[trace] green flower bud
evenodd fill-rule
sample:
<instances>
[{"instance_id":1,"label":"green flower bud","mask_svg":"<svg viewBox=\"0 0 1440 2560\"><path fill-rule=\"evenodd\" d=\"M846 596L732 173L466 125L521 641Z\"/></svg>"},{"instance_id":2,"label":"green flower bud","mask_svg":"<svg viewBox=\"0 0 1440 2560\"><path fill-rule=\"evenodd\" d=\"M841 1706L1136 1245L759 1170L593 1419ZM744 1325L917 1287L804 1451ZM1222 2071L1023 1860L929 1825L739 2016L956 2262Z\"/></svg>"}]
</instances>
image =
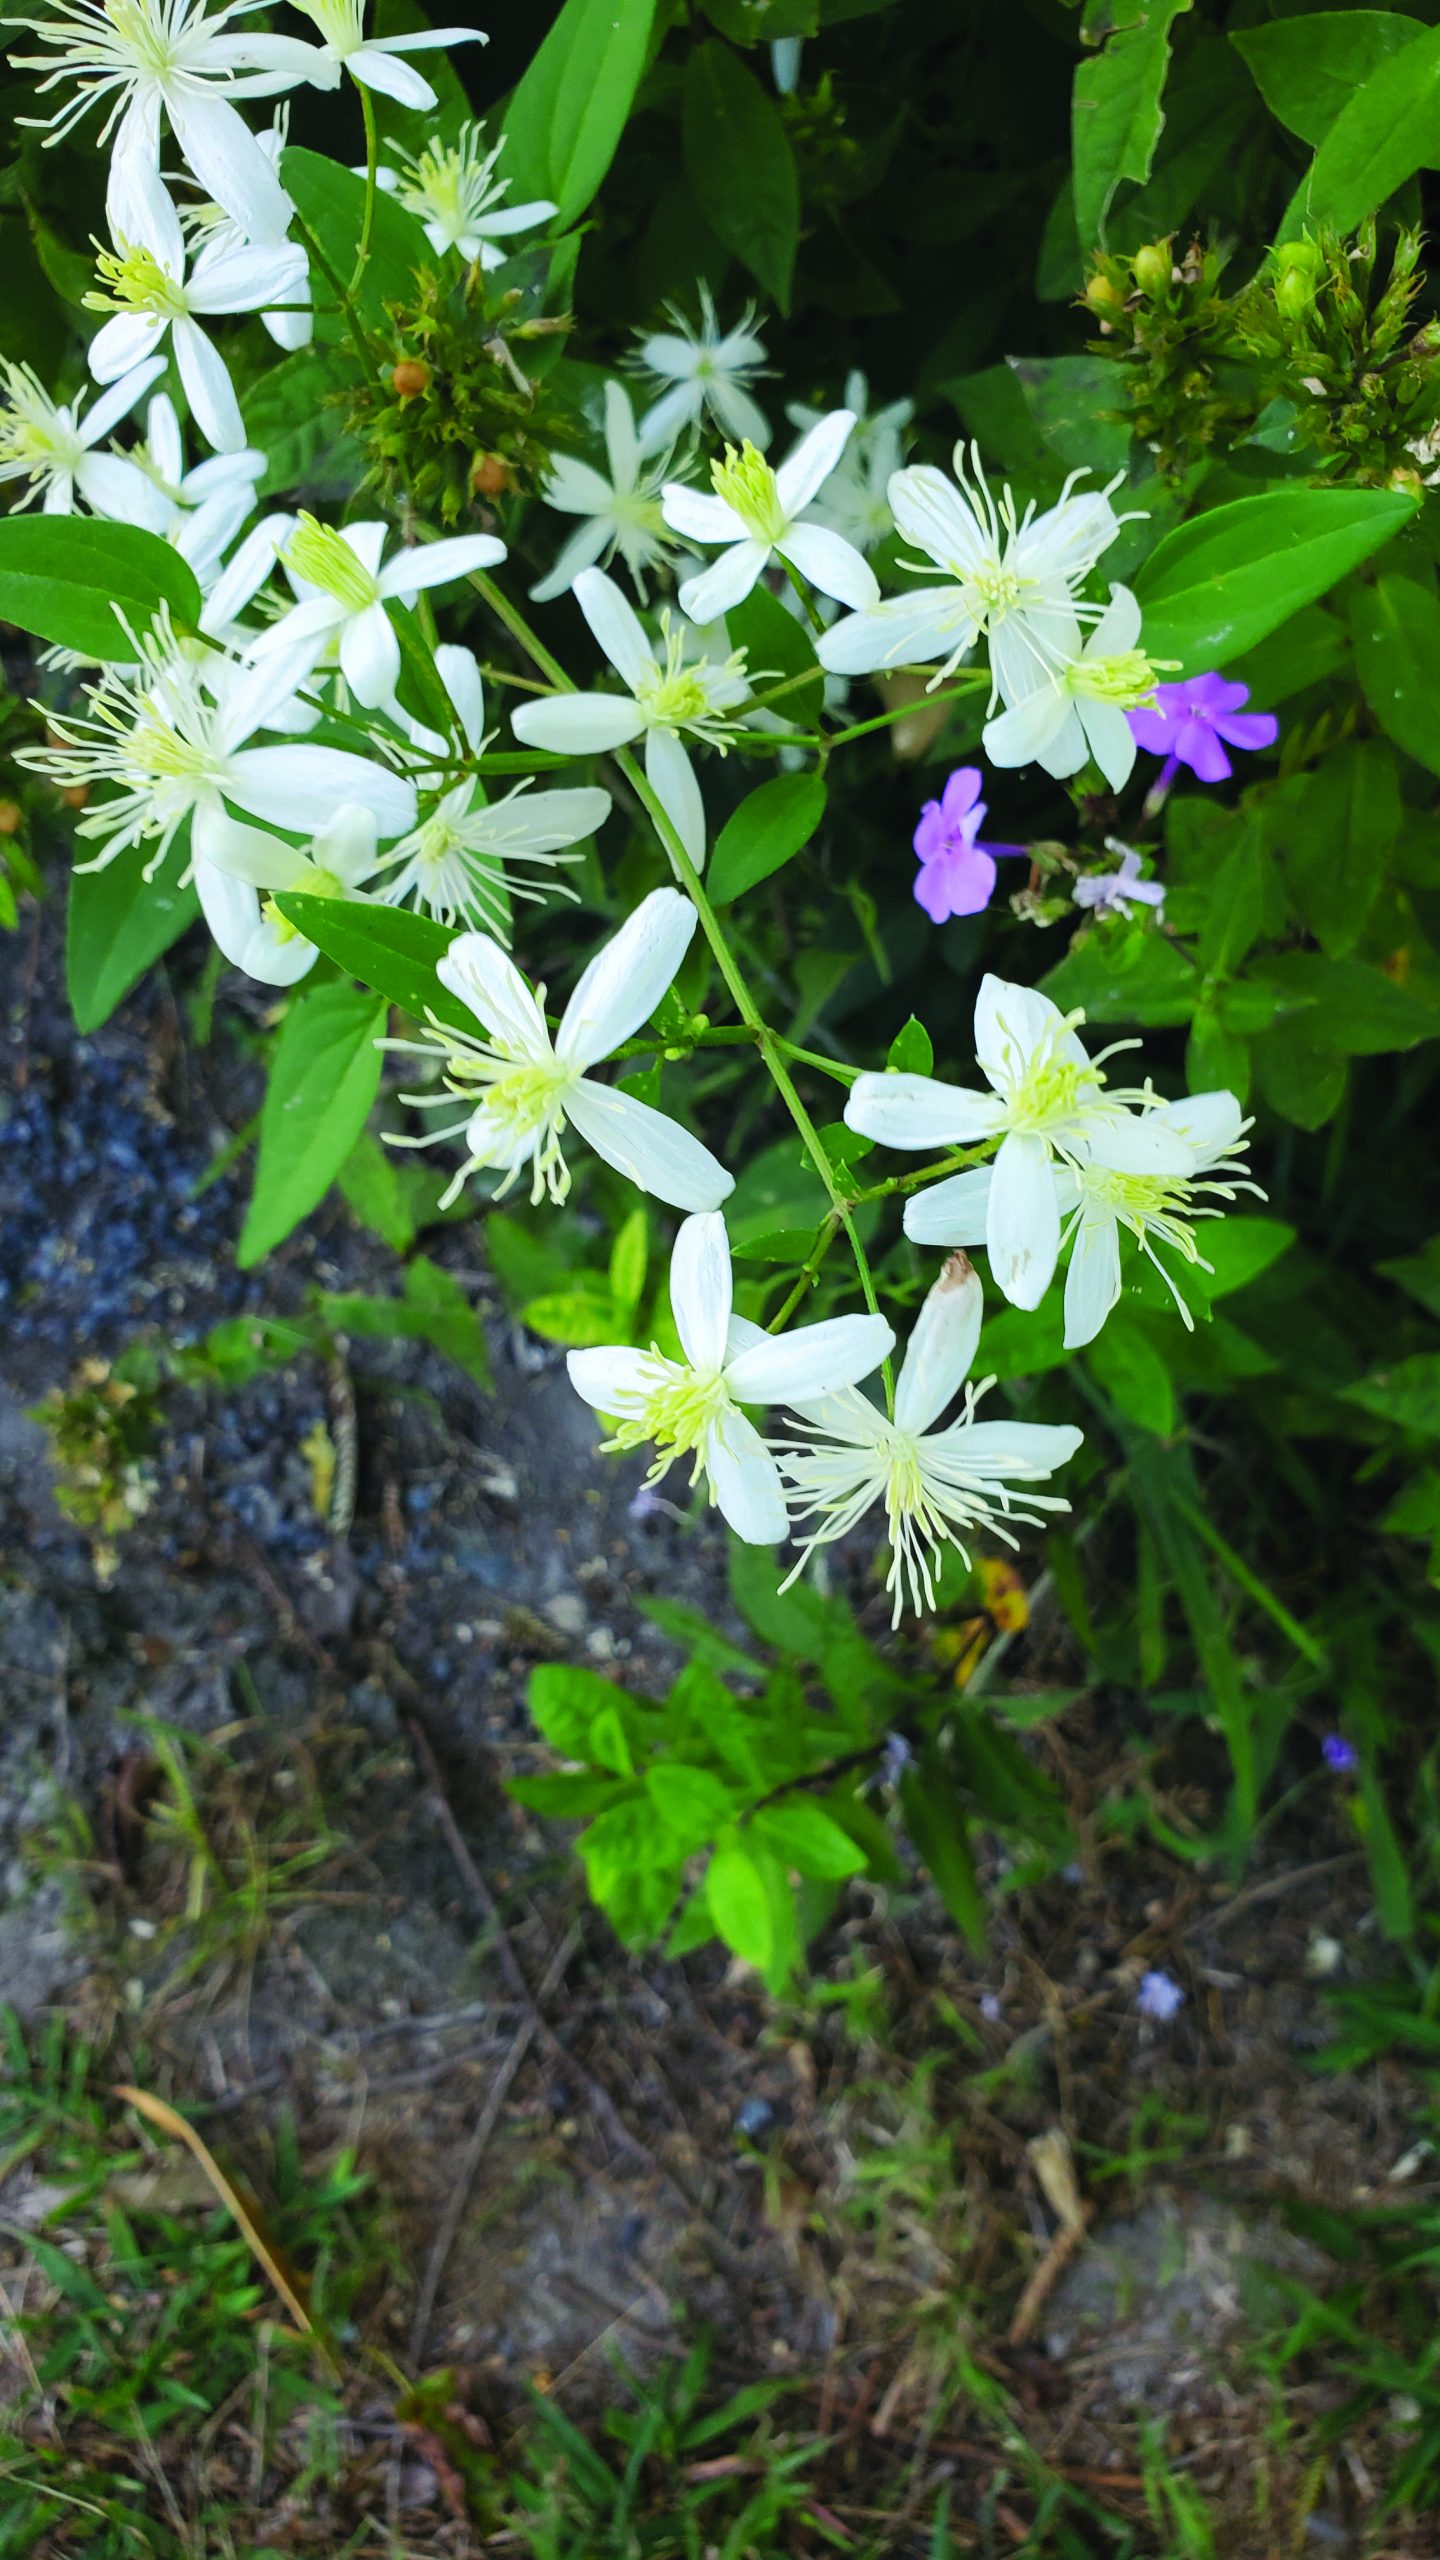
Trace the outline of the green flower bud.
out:
<instances>
[{"instance_id":1,"label":"green flower bud","mask_svg":"<svg viewBox=\"0 0 1440 2560\"><path fill-rule=\"evenodd\" d=\"M1172 262L1168 240L1145 245L1133 255L1131 265L1137 287L1151 300L1158 300L1169 291L1172 279Z\"/></svg>"}]
</instances>

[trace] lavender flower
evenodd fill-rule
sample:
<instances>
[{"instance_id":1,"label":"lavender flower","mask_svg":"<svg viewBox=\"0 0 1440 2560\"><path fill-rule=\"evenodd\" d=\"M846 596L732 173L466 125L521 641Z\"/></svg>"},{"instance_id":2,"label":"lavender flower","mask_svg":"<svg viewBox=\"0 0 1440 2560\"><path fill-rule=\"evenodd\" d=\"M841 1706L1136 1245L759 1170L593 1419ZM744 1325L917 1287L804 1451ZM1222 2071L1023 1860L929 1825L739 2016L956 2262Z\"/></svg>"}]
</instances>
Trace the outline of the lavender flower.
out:
<instances>
[{"instance_id":1,"label":"lavender flower","mask_svg":"<svg viewBox=\"0 0 1440 2560\"><path fill-rule=\"evenodd\" d=\"M1163 883L1140 878L1140 857L1134 850L1107 839L1107 849L1121 852L1122 858L1119 869L1108 873L1087 875L1077 879L1073 892L1074 904L1101 913L1116 912L1127 915L1132 904L1138 902L1159 909L1164 902L1165 890Z\"/></svg>"},{"instance_id":2,"label":"lavender flower","mask_svg":"<svg viewBox=\"0 0 1440 2560\"><path fill-rule=\"evenodd\" d=\"M1185 1993L1173 1977L1163 1970L1147 1970L1141 1978L1136 1995L1135 2006L1139 2016L1156 2023L1167 2023L1174 2018L1185 2002Z\"/></svg>"},{"instance_id":3,"label":"lavender flower","mask_svg":"<svg viewBox=\"0 0 1440 2560\"><path fill-rule=\"evenodd\" d=\"M982 776L978 768L964 767L951 774L940 800L926 803L912 841L921 866L913 888L917 900L937 926L950 918L983 912L996 886L996 856L1023 854L1023 848L1007 845L986 845L977 838L987 805L979 798Z\"/></svg>"},{"instance_id":4,"label":"lavender flower","mask_svg":"<svg viewBox=\"0 0 1440 2560\"><path fill-rule=\"evenodd\" d=\"M1125 714L1137 746L1167 759L1148 796L1147 807L1159 806L1181 765L1188 767L1201 782L1214 783L1228 779L1233 769L1224 745L1251 752L1275 743L1279 723L1273 714L1247 714L1242 710L1250 694L1246 685L1211 672L1184 681L1156 686L1152 701Z\"/></svg>"},{"instance_id":5,"label":"lavender flower","mask_svg":"<svg viewBox=\"0 0 1440 2560\"><path fill-rule=\"evenodd\" d=\"M1336 1775L1352 1775L1360 1764L1357 1747L1339 1732L1330 1732L1325 1735L1322 1742L1322 1754L1327 1767Z\"/></svg>"}]
</instances>

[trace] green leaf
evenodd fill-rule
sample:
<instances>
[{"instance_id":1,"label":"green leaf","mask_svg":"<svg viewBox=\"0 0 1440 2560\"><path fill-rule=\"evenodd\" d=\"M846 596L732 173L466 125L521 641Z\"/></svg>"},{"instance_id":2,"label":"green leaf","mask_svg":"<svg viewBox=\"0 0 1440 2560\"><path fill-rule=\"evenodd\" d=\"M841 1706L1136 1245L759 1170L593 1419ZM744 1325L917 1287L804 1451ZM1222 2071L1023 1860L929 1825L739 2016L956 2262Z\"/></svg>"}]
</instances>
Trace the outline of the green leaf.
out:
<instances>
[{"instance_id":1,"label":"green leaf","mask_svg":"<svg viewBox=\"0 0 1440 2560\"><path fill-rule=\"evenodd\" d=\"M761 1973L769 1967L776 1943L769 1888L764 1874L752 1853L737 1841L715 1851L706 1874L706 1897L714 1928L726 1945L745 1962Z\"/></svg>"},{"instance_id":2,"label":"green leaf","mask_svg":"<svg viewBox=\"0 0 1440 2560\"><path fill-rule=\"evenodd\" d=\"M778 108L753 72L724 43L706 42L691 53L685 70L682 129L686 173L704 218L724 246L755 276L783 313L787 311L799 235L800 191L794 159Z\"/></svg>"},{"instance_id":3,"label":"green leaf","mask_svg":"<svg viewBox=\"0 0 1440 2560\"><path fill-rule=\"evenodd\" d=\"M1414 1893L1408 1866L1381 1787L1372 1769L1366 1768L1360 1773L1355 1806L1357 1828L1366 1850L1381 1930L1392 1942L1405 1944L1415 1936L1417 1921Z\"/></svg>"},{"instance_id":4,"label":"green leaf","mask_svg":"<svg viewBox=\"0 0 1440 2560\"><path fill-rule=\"evenodd\" d=\"M241 1268L251 1268L319 1204L352 1150L378 1089L382 1060L376 1043L384 1028L385 1006L344 982L310 987L293 1000L279 1035L263 1106L255 1185L236 1254Z\"/></svg>"},{"instance_id":5,"label":"green leaf","mask_svg":"<svg viewBox=\"0 0 1440 2560\"><path fill-rule=\"evenodd\" d=\"M928 1744L921 1752L915 1766L904 1773L899 1786L901 1808L908 1831L951 1918L978 1952L986 1943L986 1911L967 1837L969 1818L952 1773L938 1749Z\"/></svg>"},{"instance_id":6,"label":"green leaf","mask_svg":"<svg viewBox=\"0 0 1440 2560\"><path fill-rule=\"evenodd\" d=\"M1309 1008L1298 1030L1318 1046L1340 1055L1368 1055L1407 1050L1440 1034L1440 1016L1380 970L1353 958L1333 959L1314 953L1276 950L1265 955L1263 976L1286 999Z\"/></svg>"},{"instance_id":7,"label":"green leaf","mask_svg":"<svg viewBox=\"0 0 1440 2560\"><path fill-rule=\"evenodd\" d=\"M749 1827L772 1853L802 1876L835 1882L865 1871L869 1861L851 1838L814 1802L798 1795L757 1812Z\"/></svg>"},{"instance_id":8,"label":"green leaf","mask_svg":"<svg viewBox=\"0 0 1440 2560\"><path fill-rule=\"evenodd\" d=\"M376 903L283 892L275 900L282 915L341 969L422 1022L433 1013L439 1020L474 1031L476 1018L439 981L435 966L455 937L452 931L417 913Z\"/></svg>"},{"instance_id":9,"label":"green leaf","mask_svg":"<svg viewBox=\"0 0 1440 2560\"><path fill-rule=\"evenodd\" d=\"M1276 233L1280 242L1298 238L1308 226L1327 224L1342 232L1351 232L1421 168L1440 166L1440 29L1430 29L1377 66L1352 95L1324 137L1309 174L1297 190Z\"/></svg>"},{"instance_id":10,"label":"green leaf","mask_svg":"<svg viewBox=\"0 0 1440 2560\"><path fill-rule=\"evenodd\" d=\"M1118 1310L1086 1350L1086 1361L1096 1378L1122 1413L1145 1430L1166 1438L1174 1431L1177 1417L1175 1395L1167 1365L1139 1324Z\"/></svg>"},{"instance_id":11,"label":"green leaf","mask_svg":"<svg viewBox=\"0 0 1440 2560\"><path fill-rule=\"evenodd\" d=\"M1178 527L1161 542L1133 581L1144 612L1144 641L1153 658L1178 660L1186 675L1215 669L1254 646L1302 607L1313 603L1394 536L1413 517L1418 501L1402 491L1282 488L1224 504Z\"/></svg>"},{"instance_id":12,"label":"green leaf","mask_svg":"<svg viewBox=\"0 0 1440 2560\"><path fill-rule=\"evenodd\" d=\"M143 528L86 517L12 513L0 519L0 618L46 641L100 662L134 663L141 654L118 618L122 612L133 633L143 636L162 607L167 607L177 628L185 632L198 626L203 600L189 564L167 541Z\"/></svg>"},{"instance_id":13,"label":"green leaf","mask_svg":"<svg viewBox=\"0 0 1440 2560\"><path fill-rule=\"evenodd\" d=\"M584 1762L590 1759L590 1732L597 1716L614 1708L623 1694L614 1683L583 1666L546 1664L537 1667L530 1676L528 1703L531 1716L550 1747L562 1758Z\"/></svg>"},{"instance_id":14,"label":"green leaf","mask_svg":"<svg viewBox=\"0 0 1440 2560\"><path fill-rule=\"evenodd\" d=\"M616 1235L609 1266L609 1285L617 1306L623 1313L624 1327L627 1331L638 1308L644 1290L648 1263L648 1215L643 1205L635 1208L622 1223Z\"/></svg>"},{"instance_id":15,"label":"green leaf","mask_svg":"<svg viewBox=\"0 0 1440 2560\"><path fill-rule=\"evenodd\" d=\"M607 173L628 120L650 45L655 0L567 0L513 93L504 120L504 159L513 201L543 197L557 204L560 225L572 224L591 202Z\"/></svg>"},{"instance_id":16,"label":"green leaf","mask_svg":"<svg viewBox=\"0 0 1440 2560\"><path fill-rule=\"evenodd\" d=\"M66 919L66 976L68 993L77 1028L84 1034L101 1027L133 986L200 913L194 885L180 886L188 861L188 831L182 830L151 881L141 876L153 850L143 844L126 849L98 872L72 871Z\"/></svg>"},{"instance_id":17,"label":"green leaf","mask_svg":"<svg viewBox=\"0 0 1440 2560\"><path fill-rule=\"evenodd\" d=\"M1265 860L1258 827L1244 824L1214 878L1209 910L1199 942L1200 965L1208 972L1222 975L1234 969L1259 937L1263 913Z\"/></svg>"},{"instance_id":18,"label":"green leaf","mask_svg":"<svg viewBox=\"0 0 1440 2560\"><path fill-rule=\"evenodd\" d=\"M1378 1419L1428 1438L1440 1438L1440 1354L1424 1353L1406 1358L1343 1390L1345 1399Z\"/></svg>"},{"instance_id":19,"label":"green leaf","mask_svg":"<svg viewBox=\"0 0 1440 2560\"><path fill-rule=\"evenodd\" d=\"M659 1813L688 1854L716 1838L735 1817L735 1793L710 1772L672 1762L660 1762L646 1771L645 1786Z\"/></svg>"},{"instance_id":20,"label":"green leaf","mask_svg":"<svg viewBox=\"0 0 1440 2560\"><path fill-rule=\"evenodd\" d=\"M1393 54L1414 43L1425 31L1415 20L1383 9L1364 9L1310 12L1235 31L1229 37L1253 76L1267 107L1277 120L1313 147L1319 144L1357 93Z\"/></svg>"},{"instance_id":21,"label":"green leaf","mask_svg":"<svg viewBox=\"0 0 1440 2560\"><path fill-rule=\"evenodd\" d=\"M492 1383L487 1346L480 1321L457 1280L439 1266L420 1255L405 1269L403 1298L374 1297L360 1293L319 1293L319 1311L335 1331L369 1338L425 1340L488 1391Z\"/></svg>"},{"instance_id":22,"label":"green leaf","mask_svg":"<svg viewBox=\"0 0 1440 2560\"><path fill-rule=\"evenodd\" d=\"M761 1640L783 1654L802 1661L818 1662L834 1621L834 1609L807 1583L799 1582L783 1593L777 1589L775 1559L769 1551L733 1538L730 1542L729 1573L730 1590L736 1609Z\"/></svg>"},{"instance_id":23,"label":"green leaf","mask_svg":"<svg viewBox=\"0 0 1440 2560\"><path fill-rule=\"evenodd\" d=\"M910 1072L929 1076L933 1071L933 1044L923 1024L912 1014L892 1041L887 1054L886 1068L898 1072Z\"/></svg>"},{"instance_id":24,"label":"green leaf","mask_svg":"<svg viewBox=\"0 0 1440 2560\"><path fill-rule=\"evenodd\" d=\"M284 150L281 161L281 178L298 211L302 238L311 233L341 284L350 284L366 214L366 179L330 157L293 144ZM372 327L385 327L387 302L413 303L416 271L435 263L420 222L382 189L375 194L369 253L353 298L363 320ZM334 288L322 273L315 278L317 305L333 302Z\"/></svg>"},{"instance_id":25,"label":"green leaf","mask_svg":"<svg viewBox=\"0 0 1440 2560\"><path fill-rule=\"evenodd\" d=\"M1097 1023L1137 1023L1151 1028L1187 1023L1195 1009L1201 983L1191 962L1165 935L1138 921L1089 933L1041 982L1041 991L1065 1011L1083 1008L1089 1021Z\"/></svg>"},{"instance_id":26,"label":"green leaf","mask_svg":"<svg viewBox=\"0 0 1440 2560\"><path fill-rule=\"evenodd\" d=\"M1360 682L1368 704L1391 740L1431 772L1440 774L1440 725L1435 712L1440 699L1440 603L1433 586L1400 576L1388 576L1355 590L1350 609L1350 630Z\"/></svg>"},{"instance_id":27,"label":"green leaf","mask_svg":"<svg viewBox=\"0 0 1440 2560\"><path fill-rule=\"evenodd\" d=\"M1074 82L1072 120L1075 219L1081 247L1088 250L1104 238L1106 218L1117 189L1124 180L1142 184L1149 177L1164 118L1161 102L1169 64L1171 31L1175 18L1189 8L1190 0L1127 0L1102 51L1078 65Z\"/></svg>"},{"instance_id":28,"label":"green leaf","mask_svg":"<svg viewBox=\"0 0 1440 2560\"><path fill-rule=\"evenodd\" d=\"M387 1147L364 1129L337 1177L343 1195L353 1214L398 1254L407 1253L423 1220L433 1209L435 1179L393 1148Z\"/></svg>"},{"instance_id":29,"label":"green leaf","mask_svg":"<svg viewBox=\"0 0 1440 2560\"><path fill-rule=\"evenodd\" d=\"M1273 800L1266 818L1283 851L1282 869L1295 910L1329 956L1345 957L1357 942L1382 884L1401 824L1402 810L1394 755L1383 741L1371 739L1342 745L1302 781L1300 791L1281 814Z\"/></svg>"},{"instance_id":30,"label":"green leaf","mask_svg":"<svg viewBox=\"0 0 1440 2560\"><path fill-rule=\"evenodd\" d=\"M609 1290L584 1274L571 1287L542 1294L524 1304L520 1320L534 1333L570 1348L596 1347L625 1340L630 1326Z\"/></svg>"},{"instance_id":31,"label":"green leaf","mask_svg":"<svg viewBox=\"0 0 1440 2560\"><path fill-rule=\"evenodd\" d=\"M813 837L824 816L827 796L825 783L815 774L779 775L750 793L723 828L713 852L707 886L712 905L722 907L782 867Z\"/></svg>"}]
</instances>

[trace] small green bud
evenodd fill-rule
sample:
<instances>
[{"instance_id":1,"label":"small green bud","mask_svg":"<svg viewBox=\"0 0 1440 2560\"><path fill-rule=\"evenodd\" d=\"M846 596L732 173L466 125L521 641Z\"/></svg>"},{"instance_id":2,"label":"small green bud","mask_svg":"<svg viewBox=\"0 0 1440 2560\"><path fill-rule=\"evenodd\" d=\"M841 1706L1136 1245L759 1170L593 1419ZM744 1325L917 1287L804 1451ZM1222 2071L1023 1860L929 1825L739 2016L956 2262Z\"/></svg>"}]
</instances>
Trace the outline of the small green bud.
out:
<instances>
[{"instance_id":1,"label":"small green bud","mask_svg":"<svg viewBox=\"0 0 1440 2560\"><path fill-rule=\"evenodd\" d=\"M1168 240L1145 245L1132 256L1131 265L1136 284L1149 299L1158 300L1168 292L1172 279L1172 262Z\"/></svg>"}]
</instances>

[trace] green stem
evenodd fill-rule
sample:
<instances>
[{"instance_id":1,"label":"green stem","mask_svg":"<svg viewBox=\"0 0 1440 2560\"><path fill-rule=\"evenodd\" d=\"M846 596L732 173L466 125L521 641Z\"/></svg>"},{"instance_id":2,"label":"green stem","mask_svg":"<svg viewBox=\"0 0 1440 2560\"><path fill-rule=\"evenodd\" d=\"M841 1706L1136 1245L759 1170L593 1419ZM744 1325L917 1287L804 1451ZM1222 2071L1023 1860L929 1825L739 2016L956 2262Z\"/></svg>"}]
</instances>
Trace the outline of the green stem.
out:
<instances>
[{"instance_id":1,"label":"green stem","mask_svg":"<svg viewBox=\"0 0 1440 2560\"><path fill-rule=\"evenodd\" d=\"M618 749L615 760L647 814L697 912L722 977L743 1022L749 1027L761 1056L825 1188L834 1217L847 1236L867 1310L879 1314L879 1304L865 1249L855 1228L848 1201L837 1182L830 1159L781 1054L783 1045L762 1016L687 850L644 773L628 749ZM529 656L559 690L571 693L577 689L522 615L485 571L474 571L469 579ZM883 1366L888 1408L893 1409L893 1373L889 1359Z\"/></svg>"},{"instance_id":2,"label":"green stem","mask_svg":"<svg viewBox=\"0 0 1440 2560\"><path fill-rule=\"evenodd\" d=\"M989 681L984 671L978 671L943 690L924 696L828 736L825 743L829 751L910 717L927 706L945 704Z\"/></svg>"},{"instance_id":3,"label":"green stem","mask_svg":"<svg viewBox=\"0 0 1440 2560\"><path fill-rule=\"evenodd\" d=\"M352 294L357 290L370 255L378 181L378 162L379 140L377 119L370 88L357 80L364 121L366 144L366 189L363 215L355 268L351 279L350 290Z\"/></svg>"}]
</instances>

